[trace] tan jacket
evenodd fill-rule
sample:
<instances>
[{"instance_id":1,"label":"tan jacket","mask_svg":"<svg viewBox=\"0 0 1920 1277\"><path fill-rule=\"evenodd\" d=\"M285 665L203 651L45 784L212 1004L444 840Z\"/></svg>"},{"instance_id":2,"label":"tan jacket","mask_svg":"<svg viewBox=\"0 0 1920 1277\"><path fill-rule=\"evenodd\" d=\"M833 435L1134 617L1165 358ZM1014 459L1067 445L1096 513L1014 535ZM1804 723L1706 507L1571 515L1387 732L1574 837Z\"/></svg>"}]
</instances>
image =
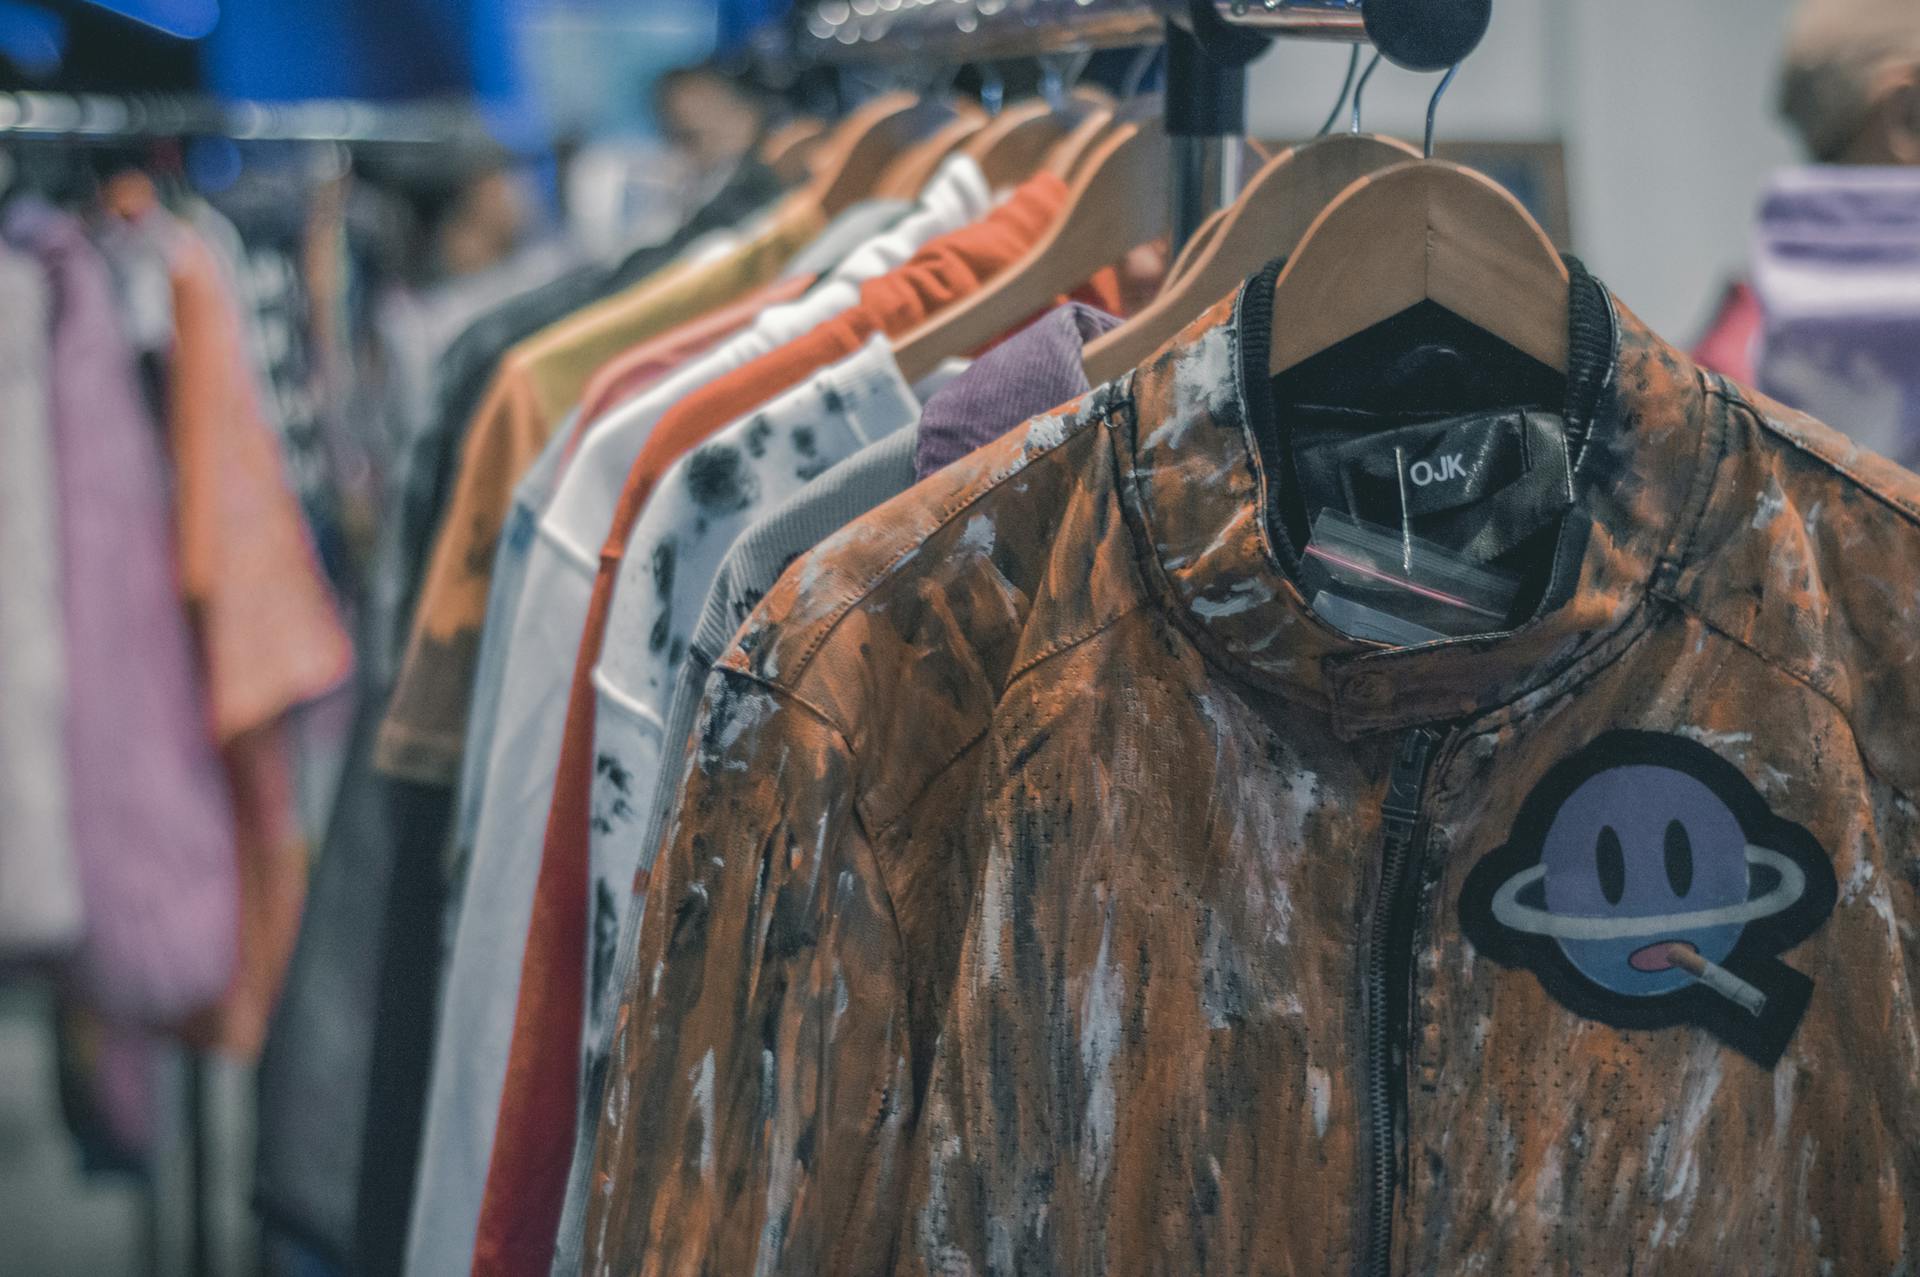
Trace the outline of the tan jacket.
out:
<instances>
[{"instance_id":1,"label":"tan jacket","mask_svg":"<svg viewBox=\"0 0 1920 1277\"><path fill-rule=\"evenodd\" d=\"M1328 630L1304 606L1266 508L1278 456L1265 362L1269 274L1131 376L1017 432L848 528L787 572L711 682L677 815L657 864L601 1119L585 1265L591 1273L1890 1273L1920 1262L1920 1052L1914 1009L1920 851L1920 482L1820 426L1699 371L1596 289L1578 304L1568 421L1587 438L1557 575L1539 617L1509 634L1382 651Z\"/></svg>"}]
</instances>

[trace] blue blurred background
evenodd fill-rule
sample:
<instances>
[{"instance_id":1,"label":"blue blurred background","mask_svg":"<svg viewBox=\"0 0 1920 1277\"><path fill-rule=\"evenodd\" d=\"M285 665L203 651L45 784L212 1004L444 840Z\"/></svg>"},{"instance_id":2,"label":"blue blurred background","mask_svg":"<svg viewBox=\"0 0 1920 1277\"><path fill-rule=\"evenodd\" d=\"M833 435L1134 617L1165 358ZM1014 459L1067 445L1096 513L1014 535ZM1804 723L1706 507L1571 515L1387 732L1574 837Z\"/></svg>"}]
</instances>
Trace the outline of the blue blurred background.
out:
<instances>
[{"instance_id":1,"label":"blue blurred background","mask_svg":"<svg viewBox=\"0 0 1920 1277\"><path fill-rule=\"evenodd\" d=\"M509 145L561 134L599 134L648 128L648 84L659 70L738 47L752 29L787 9L782 0L397 0L0 0L0 85L11 89L56 82L63 90L201 92L250 100L468 98L480 103Z\"/></svg>"}]
</instances>

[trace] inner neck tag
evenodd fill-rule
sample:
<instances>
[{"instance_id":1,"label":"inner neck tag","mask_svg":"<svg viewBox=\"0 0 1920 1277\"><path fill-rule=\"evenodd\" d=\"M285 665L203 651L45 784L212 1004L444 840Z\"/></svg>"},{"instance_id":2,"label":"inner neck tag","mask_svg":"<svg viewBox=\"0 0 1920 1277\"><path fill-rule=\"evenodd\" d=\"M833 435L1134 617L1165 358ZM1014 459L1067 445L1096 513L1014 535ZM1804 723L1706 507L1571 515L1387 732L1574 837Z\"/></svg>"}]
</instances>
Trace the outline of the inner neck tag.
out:
<instances>
[{"instance_id":1,"label":"inner neck tag","mask_svg":"<svg viewBox=\"0 0 1920 1277\"><path fill-rule=\"evenodd\" d=\"M1380 527L1403 527L1406 533L1476 563L1493 564L1561 517L1573 502L1572 471L1564 421L1557 413L1516 408L1356 432L1351 428L1318 428L1306 423L1296 430L1294 452L1301 495L1310 514L1331 510Z\"/></svg>"},{"instance_id":2,"label":"inner neck tag","mask_svg":"<svg viewBox=\"0 0 1920 1277\"><path fill-rule=\"evenodd\" d=\"M1295 456L1301 496L1313 512L1302 580L1316 613L1349 634L1398 647L1507 629L1526 578L1539 572L1538 553L1573 502L1570 457L1563 420L1557 414L1517 409L1404 424L1357 433L1348 415L1333 428L1306 423L1296 433Z\"/></svg>"}]
</instances>

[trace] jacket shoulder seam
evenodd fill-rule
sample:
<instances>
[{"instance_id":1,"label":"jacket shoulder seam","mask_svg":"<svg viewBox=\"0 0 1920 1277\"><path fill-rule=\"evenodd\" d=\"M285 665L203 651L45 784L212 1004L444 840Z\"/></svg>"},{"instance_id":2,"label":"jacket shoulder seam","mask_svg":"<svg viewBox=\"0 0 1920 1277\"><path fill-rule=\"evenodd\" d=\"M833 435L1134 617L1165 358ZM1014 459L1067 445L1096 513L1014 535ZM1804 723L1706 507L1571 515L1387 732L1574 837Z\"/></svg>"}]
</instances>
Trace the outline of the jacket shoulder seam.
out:
<instances>
[{"instance_id":1,"label":"jacket shoulder seam","mask_svg":"<svg viewBox=\"0 0 1920 1277\"><path fill-rule=\"evenodd\" d=\"M1700 464L1704 457L1696 458L1686 506L1686 530L1677 555L1673 554L1670 540L1666 558L1657 562L1648 588L1656 591L1664 580L1677 579L1684 564L1694 560L1694 547L1708 521L1708 515L1713 507L1718 480L1732 445L1732 431L1728 426L1726 411L1733 403L1717 393L1710 378L1703 386L1709 398L1720 398L1723 410L1720 416L1712 419L1713 446L1710 464Z\"/></svg>"},{"instance_id":2,"label":"jacket shoulder seam","mask_svg":"<svg viewBox=\"0 0 1920 1277\"><path fill-rule=\"evenodd\" d=\"M719 672L755 684L793 704L817 720L835 735L839 746L851 760L858 757L852 744L851 733L834 719L829 713L791 686L769 679L755 671L727 663L713 666L713 672Z\"/></svg>"},{"instance_id":3,"label":"jacket shoulder seam","mask_svg":"<svg viewBox=\"0 0 1920 1277\"><path fill-rule=\"evenodd\" d=\"M1727 629L1687 601L1662 591L1660 597L1692 618L1718 637L1747 653L1767 667L1792 680L1829 705L1846 725L1862 767L1873 778L1910 803L1920 806L1920 797L1877 771L1859 745L1858 732L1854 729L1852 711L1829 691L1814 681L1810 674L1777 657Z\"/></svg>"},{"instance_id":4,"label":"jacket shoulder seam","mask_svg":"<svg viewBox=\"0 0 1920 1277\"><path fill-rule=\"evenodd\" d=\"M936 784L967 754L984 740L989 730L989 725L983 725L936 767L930 770L921 784L901 803L896 814L885 820L873 824L872 835L877 841L902 821L923 795ZM865 806L864 800L853 804L858 808Z\"/></svg>"},{"instance_id":5,"label":"jacket shoulder seam","mask_svg":"<svg viewBox=\"0 0 1920 1277\"><path fill-rule=\"evenodd\" d=\"M1897 495L1887 491L1845 463L1759 409L1736 390L1716 378L1708 393L1720 399L1731 408L1746 412L1762 430L1828 469L1903 517L1914 529L1920 529L1920 508Z\"/></svg>"},{"instance_id":6,"label":"jacket shoulder seam","mask_svg":"<svg viewBox=\"0 0 1920 1277\"><path fill-rule=\"evenodd\" d=\"M1149 606L1148 600L1137 599L1129 605L1120 609L1104 619L1092 622L1085 632L1076 636L1062 636L1047 645L1008 674L1003 692L1010 691L1022 679L1042 665L1091 641L1127 617Z\"/></svg>"},{"instance_id":7,"label":"jacket shoulder seam","mask_svg":"<svg viewBox=\"0 0 1920 1277\"><path fill-rule=\"evenodd\" d=\"M804 677L813 659L851 613L864 602L893 575L901 563L924 547L926 543L968 510L1005 486L1038 461L1084 437L1089 429L1103 423L1112 410L1104 406L1047 448L1024 455L1017 464L979 490L963 490L956 504L944 509L923 531L906 542L859 586L850 592L828 617L818 624L818 632L807 644L794 664L791 675L782 675L782 686L790 678L795 685Z\"/></svg>"},{"instance_id":8,"label":"jacket shoulder seam","mask_svg":"<svg viewBox=\"0 0 1920 1277\"><path fill-rule=\"evenodd\" d=\"M1149 606L1144 600L1119 611L1077 636L1058 640L1010 673L1001 690L995 706L1025 677L1049 661L1066 654L1090 642L1119 622ZM925 779L900 805L899 813L873 827L874 836L879 837L899 822L928 790L938 783L957 762L978 745L991 731L992 715L986 722L937 767L930 770Z\"/></svg>"}]
</instances>

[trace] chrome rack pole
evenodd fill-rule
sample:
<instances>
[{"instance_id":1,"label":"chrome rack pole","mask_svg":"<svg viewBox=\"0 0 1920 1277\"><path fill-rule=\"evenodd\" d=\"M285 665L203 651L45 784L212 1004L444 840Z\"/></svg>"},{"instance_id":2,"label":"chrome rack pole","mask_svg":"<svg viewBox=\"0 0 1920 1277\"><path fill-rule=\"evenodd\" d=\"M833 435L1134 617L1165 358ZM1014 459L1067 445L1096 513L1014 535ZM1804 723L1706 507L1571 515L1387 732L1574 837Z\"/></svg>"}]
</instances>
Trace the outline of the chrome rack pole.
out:
<instances>
[{"instance_id":1,"label":"chrome rack pole","mask_svg":"<svg viewBox=\"0 0 1920 1277\"><path fill-rule=\"evenodd\" d=\"M1190 16L1190 27L1168 20L1165 25L1167 56L1165 111L1172 158L1170 228L1170 251L1176 258L1209 215L1230 205L1239 194L1246 127L1246 65L1267 48L1267 38L1234 29L1221 22L1210 5L1194 4Z\"/></svg>"},{"instance_id":2,"label":"chrome rack pole","mask_svg":"<svg viewBox=\"0 0 1920 1277\"><path fill-rule=\"evenodd\" d=\"M1245 135L1245 68L1213 65L1195 37L1170 22L1167 31L1167 89L1165 101L1172 165L1171 182L1170 251L1175 259L1209 216L1233 202L1241 185L1240 161Z\"/></svg>"},{"instance_id":3,"label":"chrome rack pole","mask_svg":"<svg viewBox=\"0 0 1920 1277\"><path fill-rule=\"evenodd\" d=\"M1208 0L1216 16L1228 25L1279 38L1331 40L1358 43L1368 41L1360 0Z\"/></svg>"},{"instance_id":4,"label":"chrome rack pole","mask_svg":"<svg viewBox=\"0 0 1920 1277\"><path fill-rule=\"evenodd\" d=\"M49 138L72 142L116 142L192 136L226 137L238 141L328 142L391 145L486 145L489 139L482 119L464 104L447 101L387 105L346 99L274 103L163 95L70 94L27 90L0 93L0 138Z\"/></svg>"},{"instance_id":5,"label":"chrome rack pole","mask_svg":"<svg viewBox=\"0 0 1920 1277\"><path fill-rule=\"evenodd\" d=\"M1230 205L1239 193L1243 180L1241 160L1244 136L1228 134L1175 135L1170 138L1173 169L1171 176L1171 218L1169 224L1170 255L1176 259L1204 222L1217 211Z\"/></svg>"},{"instance_id":6,"label":"chrome rack pole","mask_svg":"<svg viewBox=\"0 0 1920 1277\"><path fill-rule=\"evenodd\" d=\"M1492 0L1291 0L822 0L806 19L807 44L818 61L841 64L906 58L946 64L1153 43L1163 38L1167 45L1166 121L1173 152L1171 240L1177 254L1208 216L1238 195L1245 130L1245 67L1275 38L1370 42L1395 64L1414 70L1439 70L1456 64L1478 43L1489 23Z\"/></svg>"},{"instance_id":7,"label":"chrome rack pole","mask_svg":"<svg viewBox=\"0 0 1920 1277\"><path fill-rule=\"evenodd\" d=\"M1152 44L1161 40L1168 20L1198 33L1218 58L1214 33L1231 28L1250 36L1364 42L1370 39L1359 0L820 0L801 21L790 53L802 59L827 64L912 60L950 64ZM1489 3L1485 0L1398 0L1419 6Z\"/></svg>"},{"instance_id":8,"label":"chrome rack pole","mask_svg":"<svg viewBox=\"0 0 1920 1277\"><path fill-rule=\"evenodd\" d=\"M819 0L795 35L793 55L824 64L915 60L947 65L1156 43L1170 22L1196 35L1212 58L1241 66L1231 53L1241 39L1307 39L1373 44L1387 59L1408 70L1444 70L1469 54L1488 28L1493 0Z\"/></svg>"},{"instance_id":9,"label":"chrome rack pole","mask_svg":"<svg viewBox=\"0 0 1920 1277\"><path fill-rule=\"evenodd\" d=\"M1170 236L1176 254L1206 218L1238 197L1246 128L1245 67L1276 37L1366 41L1358 0L822 0L806 19L802 41L816 60L841 65L902 58L951 63L1167 42L1166 111L1172 154Z\"/></svg>"}]
</instances>

